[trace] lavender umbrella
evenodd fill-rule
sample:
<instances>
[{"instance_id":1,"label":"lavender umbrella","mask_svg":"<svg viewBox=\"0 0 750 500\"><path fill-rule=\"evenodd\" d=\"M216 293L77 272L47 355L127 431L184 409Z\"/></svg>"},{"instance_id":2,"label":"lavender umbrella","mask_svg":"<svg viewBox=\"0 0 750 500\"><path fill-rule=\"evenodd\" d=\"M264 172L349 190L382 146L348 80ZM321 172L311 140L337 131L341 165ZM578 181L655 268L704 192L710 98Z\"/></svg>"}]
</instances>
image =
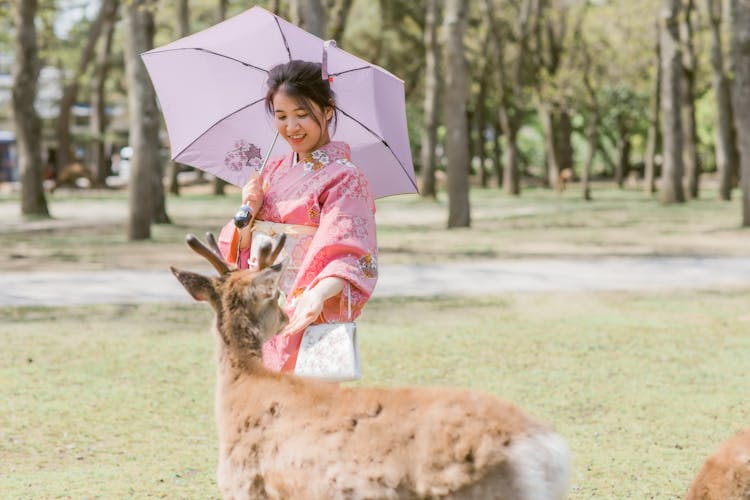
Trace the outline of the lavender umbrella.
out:
<instances>
[{"instance_id":1,"label":"lavender umbrella","mask_svg":"<svg viewBox=\"0 0 750 500\"><path fill-rule=\"evenodd\" d=\"M323 63L335 94L339 117L332 140L343 141L351 146L353 160L366 174L375 198L417 191L407 131L403 81L383 69L362 60L322 40L258 6L205 30L144 53L142 57L156 90L168 130L173 160L199 168L238 186L245 185L253 167L259 165L271 146L276 131L265 109L266 80L269 70L275 65L297 59ZM278 141L273 154L289 153L290 149L284 141Z\"/></svg>"}]
</instances>

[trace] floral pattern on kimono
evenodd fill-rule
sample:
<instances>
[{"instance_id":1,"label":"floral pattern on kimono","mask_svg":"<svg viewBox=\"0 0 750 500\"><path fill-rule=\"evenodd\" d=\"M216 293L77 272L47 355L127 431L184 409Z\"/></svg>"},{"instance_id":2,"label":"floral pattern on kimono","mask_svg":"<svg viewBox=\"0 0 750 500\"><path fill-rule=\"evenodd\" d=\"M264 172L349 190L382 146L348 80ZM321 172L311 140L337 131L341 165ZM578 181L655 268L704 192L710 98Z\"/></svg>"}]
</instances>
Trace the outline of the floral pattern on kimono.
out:
<instances>
[{"instance_id":1,"label":"floral pattern on kimono","mask_svg":"<svg viewBox=\"0 0 750 500\"><path fill-rule=\"evenodd\" d=\"M299 269L289 280L282 279L281 288L285 295L285 312L291 317L300 295L326 277L340 277L349 283L352 319L358 317L372 293L377 280L377 248L375 226L375 206L367 178L351 160L349 146L341 142L330 142L310 154L304 154L296 164L292 164L293 155L272 159L262 173L263 203L258 215L259 220L273 222L317 227L314 235L298 238L289 259ZM263 347L263 363L269 368L277 371L293 369L303 331L287 337L272 337ZM346 290L325 302L322 313L315 323L339 321L347 321L347 295ZM232 247L236 232L232 220L223 228L218 241L220 249L228 260L235 257L236 251ZM246 269L249 249L242 251L239 261L241 267Z\"/></svg>"}]
</instances>

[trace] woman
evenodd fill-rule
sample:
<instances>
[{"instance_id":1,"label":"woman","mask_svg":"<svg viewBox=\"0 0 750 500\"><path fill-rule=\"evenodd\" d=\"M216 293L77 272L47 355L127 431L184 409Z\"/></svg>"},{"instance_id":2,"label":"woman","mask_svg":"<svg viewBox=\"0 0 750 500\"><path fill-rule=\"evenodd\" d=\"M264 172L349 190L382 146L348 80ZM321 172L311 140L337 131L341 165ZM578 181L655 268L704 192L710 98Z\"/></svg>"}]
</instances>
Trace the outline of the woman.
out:
<instances>
[{"instance_id":1,"label":"woman","mask_svg":"<svg viewBox=\"0 0 750 500\"><path fill-rule=\"evenodd\" d=\"M279 135L291 146L292 154L270 160L259 176L253 176L243 188L242 200L257 216L254 226L238 231L231 222L224 227L219 238L219 246L228 262L237 262L241 268L253 267L260 240L282 232L288 235L284 251L288 268L279 286L286 297L284 307L290 319L289 326L263 346L263 361L267 368L277 371L293 371L303 331L310 324L347 320L358 316L371 294L377 281L377 250L374 215L375 205L366 177L352 162L348 144L330 141L329 125L335 127L336 113L334 95L327 80L321 78L321 64L296 60L270 69L268 80L268 90L265 101Z\"/></svg>"}]
</instances>

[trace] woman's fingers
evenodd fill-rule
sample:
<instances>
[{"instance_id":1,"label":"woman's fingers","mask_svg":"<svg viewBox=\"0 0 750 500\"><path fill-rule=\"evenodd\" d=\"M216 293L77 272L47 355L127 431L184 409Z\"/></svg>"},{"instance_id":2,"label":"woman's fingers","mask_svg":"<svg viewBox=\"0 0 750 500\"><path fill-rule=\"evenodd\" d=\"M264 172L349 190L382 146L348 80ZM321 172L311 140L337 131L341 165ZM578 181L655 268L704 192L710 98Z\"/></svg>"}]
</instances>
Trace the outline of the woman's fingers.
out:
<instances>
[{"instance_id":1,"label":"woman's fingers","mask_svg":"<svg viewBox=\"0 0 750 500\"><path fill-rule=\"evenodd\" d=\"M306 292L300 299L298 304L287 326L278 334L286 336L294 334L302 330L312 323L320 314L322 310L323 302L319 296L315 293Z\"/></svg>"},{"instance_id":2,"label":"woman's fingers","mask_svg":"<svg viewBox=\"0 0 750 500\"><path fill-rule=\"evenodd\" d=\"M290 322L278 335L285 336L289 336L297 333L303 330L308 326L314 321L315 317L311 315L295 315Z\"/></svg>"}]
</instances>

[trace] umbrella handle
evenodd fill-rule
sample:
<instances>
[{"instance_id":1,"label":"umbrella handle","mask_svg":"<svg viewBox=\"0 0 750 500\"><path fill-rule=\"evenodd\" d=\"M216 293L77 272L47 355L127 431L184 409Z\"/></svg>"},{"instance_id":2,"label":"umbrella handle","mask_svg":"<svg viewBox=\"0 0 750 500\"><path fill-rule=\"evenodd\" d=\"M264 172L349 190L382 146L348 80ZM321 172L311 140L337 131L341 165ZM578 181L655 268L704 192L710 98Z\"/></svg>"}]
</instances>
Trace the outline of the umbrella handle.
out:
<instances>
[{"instance_id":1,"label":"umbrella handle","mask_svg":"<svg viewBox=\"0 0 750 500\"><path fill-rule=\"evenodd\" d=\"M248 226L252 227L256 219L257 214L252 212L247 205L243 204L234 218L235 225L238 230ZM276 143L279 135L278 129L275 134L272 142L266 154L260 167L257 172L259 176L264 169ZM241 242L242 238L240 234L237 243L237 260L236 264L238 269L240 266Z\"/></svg>"}]
</instances>

